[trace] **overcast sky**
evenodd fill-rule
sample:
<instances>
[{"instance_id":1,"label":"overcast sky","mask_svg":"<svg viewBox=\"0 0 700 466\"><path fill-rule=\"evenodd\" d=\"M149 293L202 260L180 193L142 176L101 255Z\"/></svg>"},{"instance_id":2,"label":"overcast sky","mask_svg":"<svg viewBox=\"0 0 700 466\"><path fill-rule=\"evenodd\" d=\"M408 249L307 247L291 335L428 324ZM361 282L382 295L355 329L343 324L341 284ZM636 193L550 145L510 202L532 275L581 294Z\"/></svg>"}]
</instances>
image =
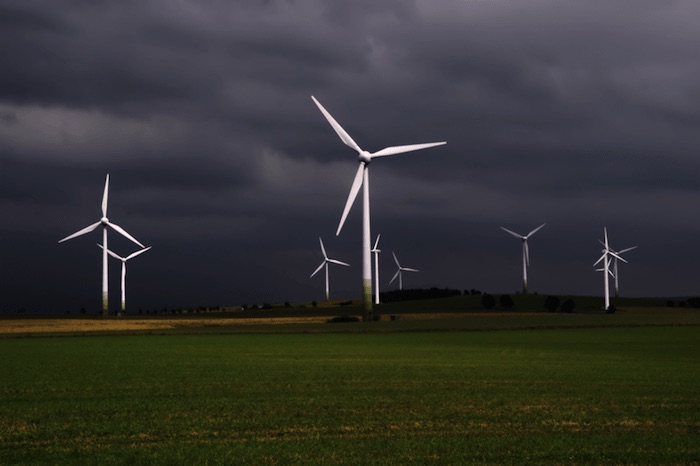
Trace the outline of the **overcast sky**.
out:
<instances>
[{"instance_id":1,"label":"overcast sky","mask_svg":"<svg viewBox=\"0 0 700 466\"><path fill-rule=\"evenodd\" d=\"M621 293L630 296L700 295L700 214L700 59L700 3L695 0L502 0L222 1L166 0L129 1L5 0L0 9L0 310L99 311L101 300L101 236L98 231L58 245L58 240L98 220L105 176L110 173L109 218L153 249L128 263L127 298L130 309L227 305L324 299L323 276L308 277L322 260L317 237L322 236L330 256L353 265L331 269L332 296L345 299L361 296L361 204L357 201L339 238L334 235L358 162L356 154L342 143L310 98L313 94L364 149L374 151L393 145L447 140L446 146L380 159L371 164L372 236L382 233L380 275L384 290L396 269L390 251L421 273L405 275L404 287L474 288L494 293L514 293L522 287L521 243L498 227L525 233L547 222L531 240L530 290L545 294L602 294L602 275L594 270L605 225L614 249L638 245L620 271ZM110 260L110 309L119 306L119 261ZM110 249L124 256L138 247L110 231Z\"/></svg>"}]
</instances>

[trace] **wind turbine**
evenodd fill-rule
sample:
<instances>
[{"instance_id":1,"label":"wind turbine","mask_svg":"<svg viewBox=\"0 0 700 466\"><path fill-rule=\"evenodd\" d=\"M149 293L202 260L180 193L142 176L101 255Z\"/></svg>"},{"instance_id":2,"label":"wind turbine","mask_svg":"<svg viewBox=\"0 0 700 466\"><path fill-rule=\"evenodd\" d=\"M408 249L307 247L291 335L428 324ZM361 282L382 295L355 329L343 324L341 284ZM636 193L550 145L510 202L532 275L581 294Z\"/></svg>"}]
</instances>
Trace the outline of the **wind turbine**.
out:
<instances>
[{"instance_id":1,"label":"wind turbine","mask_svg":"<svg viewBox=\"0 0 700 466\"><path fill-rule=\"evenodd\" d=\"M380 294L379 287L379 253L382 251L378 247L380 237L379 233L375 242L374 246L371 251L374 255L375 267L375 304L379 304L379 292Z\"/></svg>"},{"instance_id":2,"label":"wind turbine","mask_svg":"<svg viewBox=\"0 0 700 466\"><path fill-rule=\"evenodd\" d=\"M604 307L605 311L608 311L610 306L609 285L609 281L608 274L612 275L610 268L612 258L618 259L626 263L628 262L610 249L606 227L604 227L604 242L602 242L604 248L602 251L603 253L599 259L594 264L594 266L603 261L603 268L596 270L604 272Z\"/></svg>"},{"instance_id":3,"label":"wind turbine","mask_svg":"<svg viewBox=\"0 0 700 466\"><path fill-rule=\"evenodd\" d=\"M125 301L126 303L125 296L126 295L125 288L126 266L127 261L151 249L153 247L148 247L137 251L125 257L120 256L108 249L107 252L110 256L120 260L122 262L121 273L121 307L122 315L126 310ZM102 245L98 244L101 249L104 249Z\"/></svg>"},{"instance_id":4,"label":"wind turbine","mask_svg":"<svg viewBox=\"0 0 700 466\"><path fill-rule=\"evenodd\" d=\"M529 267L529 250L527 240L538 231L546 225L545 223L536 228L526 235L521 235L503 227L500 228L517 238L521 239L523 244L523 294L527 294L528 290L527 275L527 267Z\"/></svg>"},{"instance_id":5,"label":"wind turbine","mask_svg":"<svg viewBox=\"0 0 700 466\"><path fill-rule=\"evenodd\" d=\"M318 268L311 274L310 279L323 268L325 268L325 283L326 301L330 300L329 299L329 264L331 263L344 266L349 266L349 264L334 259L328 258L321 238L319 236L320 245L324 260Z\"/></svg>"},{"instance_id":6,"label":"wind turbine","mask_svg":"<svg viewBox=\"0 0 700 466\"><path fill-rule=\"evenodd\" d=\"M400 264L394 252L392 250L392 254L397 265L398 269L396 273L392 279L391 278L390 285L398 276L399 280L399 289L402 290L402 272L406 271L411 272L419 272L419 270L411 268L403 267Z\"/></svg>"},{"instance_id":7,"label":"wind turbine","mask_svg":"<svg viewBox=\"0 0 700 466\"><path fill-rule=\"evenodd\" d=\"M364 321L372 321L372 300L371 257L370 240L371 242L370 223L369 178L368 168L371 161L375 158L398 154L446 144L446 142L442 142L395 146L387 147L373 153L363 150L359 146L318 101L314 96L311 97L314 102L343 142L358 153L359 159L359 164L336 234L339 235L348 214L361 187L363 188L363 222L362 245L362 285L363 295Z\"/></svg>"},{"instance_id":8,"label":"wind turbine","mask_svg":"<svg viewBox=\"0 0 700 466\"><path fill-rule=\"evenodd\" d=\"M102 279L102 314L104 318L108 313L108 270L107 259L108 255L107 230L108 226L143 248L146 247L134 238L123 229L117 225L109 221L107 217L108 190L109 186L109 174L107 174L105 184L101 207L102 213L102 218L97 222L83 229L60 240L59 243L66 241L90 232L101 226L103 227L103 256Z\"/></svg>"},{"instance_id":9,"label":"wind turbine","mask_svg":"<svg viewBox=\"0 0 700 466\"><path fill-rule=\"evenodd\" d=\"M619 278L618 263L618 259L614 258L612 263L613 267L612 275L615 281L615 298L619 297ZM610 250L620 256L624 253L632 250L637 248L639 246L634 246L618 251Z\"/></svg>"}]
</instances>

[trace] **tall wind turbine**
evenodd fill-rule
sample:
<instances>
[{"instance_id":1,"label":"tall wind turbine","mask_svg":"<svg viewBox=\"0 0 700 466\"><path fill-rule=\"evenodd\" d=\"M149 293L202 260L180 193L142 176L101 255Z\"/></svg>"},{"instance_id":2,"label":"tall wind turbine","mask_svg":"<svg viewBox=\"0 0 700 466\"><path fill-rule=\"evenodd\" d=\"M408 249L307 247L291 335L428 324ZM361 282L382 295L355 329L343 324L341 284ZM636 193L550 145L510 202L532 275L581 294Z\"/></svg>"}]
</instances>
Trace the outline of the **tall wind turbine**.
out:
<instances>
[{"instance_id":1,"label":"tall wind turbine","mask_svg":"<svg viewBox=\"0 0 700 466\"><path fill-rule=\"evenodd\" d=\"M379 293L380 295L379 286L379 254L381 251L378 247L379 240L380 238L380 234L378 234L374 245L371 251L374 255L375 269L375 304L379 304Z\"/></svg>"},{"instance_id":2,"label":"tall wind turbine","mask_svg":"<svg viewBox=\"0 0 700 466\"><path fill-rule=\"evenodd\" d=\"M312 99L343 142L358 153L359 159L359 166L354 179L336 234L339 235L348 214L361 187L363 188L363 222L362 245L362 285L363 295L364 321L373 321L372 310L371 250L370 247L371 236L370 229L369 173L368 168L371 161L375 158L398 154L446 144L446 142L429 143L387 147L374 153L363 150L358 145L340 125L312 95Z\"/></svg>"},{"instance_id":3,"label":"tall wind turbine","mask_svg":"<svg viewBox=\"0 0 700 466\"><path fill-rule=\"evenodd\" d=\"M419 272L419 270L411 268L403 267L400 264L394 252L392 250L392 254L397 265L398 269L396 273L392 279L391 278L390 285L398 276L399 280L399 289L402 290L402 272L406 271L409 272Z\"/></svg>"},{"instance_id":4,"label":"tall wind turbine","mask_svg":"<svg viewBox=\"0 0 700 466\"><path fill-rule=\"evenodd\" d=\"M527 294L528 290L527 275L527 267L529 267L529 250L527 240L538 231L546 225L545 223L536 228L526 235L521 235L503 227L500 228L517 238L522 239L523 249L523 294Z\"/></svg>"},{"instance_id":5,"label":"tall wind turbine","mask_svg":"<svg viewBox=\"0 0 700 466\"><path fill-rule=\"evenodd\" d=\"M621 257L615 252L610 249L606 227L604 227L604 242L602 242L604 248L602 251L603 253L599 259L594 264L594 266L603 261L603 268L596 270L604 272L604 310L608 311L610 306L609 285L609 280L608 275L612 275L610 268L611 262L613 258L621 260L623 262L627 263L627 261Z\"/></svg>"},{"instance_id":6,"label":"tall wind turbine","mask_svg":"<svg viewBox=\"0 0 700 466\"><path fill-rule=\"evenodd\" d=\"M151 249L153 247L148 247L137 251L125 257L120 256L108 249L107 252L110 256L120 260L122 262L121 271L121 309L123 315L127 309L125 305L126 301L125 296L126 295L125 288L126 266L126 262L131 259ZM104 249L103 246L98 244L101 249Z\"/></svg>"},{"instance_id":7,"label":"tall wind turbine","mask_svg":"<svg viewBox=\"0 0 700 466\"><path fill-rule=\"evenodd\" d=\"M108 190L109 186L109 175L107 173L101 207L102 211L102 218L97 222L83 229L60 240L59 243L66 241L93 231L101 225L103 228L103 256L102 279L102 314L104 318L108 313L108 268L107 259L108 255L107 230L108 226L143 248L146 247L138 241L123 229L117 225L109 221L107 217Z\"/></svg>"},{"instance_id":8,"label":"tall wind turbine","mask_svg":"<svg viewBox=\"0 0 700 466\"><path fill-rule=\"evenodd\" d=\"M328 301L330 296L329 293L329 264L331 263L344 266L349 266L349 264L328 257L321 238L319 236L320 245L324 260L318 268L311 274L310 279L323 268L325 268L325 283L326 301Z\"/></svg>"}]
</instances>

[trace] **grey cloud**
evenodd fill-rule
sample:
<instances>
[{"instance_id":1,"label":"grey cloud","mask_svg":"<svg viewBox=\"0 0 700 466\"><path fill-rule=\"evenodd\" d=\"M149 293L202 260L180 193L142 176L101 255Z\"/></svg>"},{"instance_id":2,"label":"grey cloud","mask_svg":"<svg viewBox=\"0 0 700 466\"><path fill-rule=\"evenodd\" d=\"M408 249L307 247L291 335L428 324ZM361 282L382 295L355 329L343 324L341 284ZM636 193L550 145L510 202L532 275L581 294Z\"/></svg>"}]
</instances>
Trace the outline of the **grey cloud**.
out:
<instances>
[{"instance_id":1,"label":"grey cloud","mask_svg":"<svg viewBox=\"0 0 700 466\"><path fill-rule=\"evenodd\" d=\"M499 289L508 286L515 246L498 236L500 226L527 229L546 221L531 274L542 291L599 293L599 276L591 271L603 225L608 225L622 244L641 243L635 262L625 271L629 293L693 293L694 242L700 227L691 212L700 199L696 132L698 113L697 2L505 0L391 1L382 2L258 1L41 2L9 1L0 6L0 49L5 65L0 75L0 215L6 220L1 227L2 261L16 267L0 267L1 297L20 303L39 268L61 283L46 285L45 298L69 306L99 298L98 291L78 284L97 282L92 238L64 247L54 241L97 216L105 173L113 177L110 211L116 221L155 248L141 263L143 286L134 278L134 299L152 306L318 298L321 287L306 279L317 263L317 236L324 236L336 252L357 267L339 272L338 290L359 294L359 202L340 237L333 237L357 164L357 156L341 142L309 98L314 94L362 147L372 151L391 145L447 140L447 146L372 163L372 230L386 235L386 249L399 248L423 272L411 280L418 286L445 286ZM674 234L673 246L657 244L667 231ZM654 270L662 270L665 278L654 280Z\"/></svg>"}]
</instances>

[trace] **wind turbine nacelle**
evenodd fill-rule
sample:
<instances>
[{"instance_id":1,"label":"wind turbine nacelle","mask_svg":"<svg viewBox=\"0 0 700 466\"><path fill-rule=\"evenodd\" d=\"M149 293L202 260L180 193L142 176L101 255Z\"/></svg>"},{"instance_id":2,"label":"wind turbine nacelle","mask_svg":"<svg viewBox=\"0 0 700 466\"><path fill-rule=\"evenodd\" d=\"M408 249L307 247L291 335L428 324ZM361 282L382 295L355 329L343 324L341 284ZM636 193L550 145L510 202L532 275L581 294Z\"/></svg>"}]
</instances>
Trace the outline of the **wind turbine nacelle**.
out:
<instances>
[{"instance_id":1,"label":"wind turbine nacelle","mask_svg":"<svg viewBox=\"0 0 700 466\"><path fill-rule=\"evenodd\" d=\"M366 165L370 163L372 159L371 158L371 154L367 151L364 150L359 153L359 160L364 163Z\"/></svg>"},{"instance_id":2,"label":"wind turbine nacelle","mask_svg":"<svg viewBox=\"0 0 700 466\"><path fill-rule=\"evenodd\" d=\"M100 220L100 222L104 225L110 224L109 223L108 218L106 217L102 217Z\"/></svg>"}]
</instances>

